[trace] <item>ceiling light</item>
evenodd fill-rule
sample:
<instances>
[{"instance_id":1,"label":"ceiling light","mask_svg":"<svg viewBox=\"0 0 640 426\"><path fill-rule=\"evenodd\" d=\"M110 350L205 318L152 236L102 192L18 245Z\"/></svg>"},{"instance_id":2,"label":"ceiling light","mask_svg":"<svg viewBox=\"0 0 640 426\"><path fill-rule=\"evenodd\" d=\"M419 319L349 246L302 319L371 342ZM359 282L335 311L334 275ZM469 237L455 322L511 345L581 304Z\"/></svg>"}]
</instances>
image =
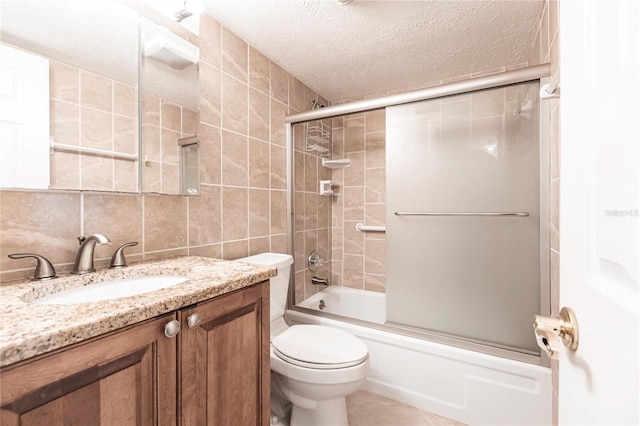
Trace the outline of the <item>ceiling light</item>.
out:
<instances>
[{"instance_id":1,"label":"ceiling light","mask_svg":"<svg viewBox=\"0 0 640 426\"><path fill-rule=\"evenodd\" d=\"M354 0L337 0L338 4L342 5L343 6L347 4L352 2Z\"/></svg>"},{"instance_id":2,"label":"ceiling light","mask_svg":"<svg viewBox=\"0 0 640 426\"><path fill-rule=\"evenodd\" d=\"M174 17L177 22L180 22L184 19L194 15L199 15L204 11L204 6L201 0L183 0L180 5L174 12Z\"/></svg>"}]
</instances>

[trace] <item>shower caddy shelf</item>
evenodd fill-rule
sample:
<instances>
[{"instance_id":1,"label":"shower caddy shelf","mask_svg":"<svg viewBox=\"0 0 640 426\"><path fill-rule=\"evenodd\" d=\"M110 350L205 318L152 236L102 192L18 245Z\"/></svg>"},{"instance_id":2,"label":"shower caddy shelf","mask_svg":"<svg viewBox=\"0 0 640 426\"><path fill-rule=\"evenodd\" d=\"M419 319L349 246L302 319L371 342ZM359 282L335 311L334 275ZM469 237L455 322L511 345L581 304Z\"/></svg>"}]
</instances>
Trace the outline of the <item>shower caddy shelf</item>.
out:
<instances>
[{"instance_id":1,"label":"shower caddy shelf","mask_svg":"<svg viewBox=\"0 0 640 426\"><path fill-rule=\"evenodd\" d=\"M340 169L350 167L351 163L351 159L335 159L335 160L323 158L322 161L321 165L329 169Z\"/></svg>"},{"instance_id":2,"label":"shower caddy shelf","mask_svg":"<svg viewBox=\"0 0 640 426\"><path fill-rule=\"evenodd\" d=\"M317 151L321 156L325 157L331 155L331 127L322 120L319 120L307 123L306 140L306 151Z\"/></svg>"}]
</instances>

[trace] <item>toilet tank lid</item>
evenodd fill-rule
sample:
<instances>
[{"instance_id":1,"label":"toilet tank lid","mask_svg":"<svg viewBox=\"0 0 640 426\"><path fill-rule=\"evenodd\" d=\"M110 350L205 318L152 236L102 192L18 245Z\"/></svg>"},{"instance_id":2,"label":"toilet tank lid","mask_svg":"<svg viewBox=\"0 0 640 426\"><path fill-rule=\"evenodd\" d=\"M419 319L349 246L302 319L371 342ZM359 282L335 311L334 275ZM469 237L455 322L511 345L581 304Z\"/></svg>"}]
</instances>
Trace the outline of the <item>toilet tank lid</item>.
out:
<instances>
[{"instance_id":1,"label":"toilet tank lid","mask_svg":"<svg viewBox=\"0 0 640 426\"><path fill-rule=\"evenodd\" d=\"M293 257L287 254L273 253L264 253L255 255L243 258L237 259L237 261L246 263L266 266L275 267L279 269L290 266L293 262Z\"/></svg>"}]
</instances>

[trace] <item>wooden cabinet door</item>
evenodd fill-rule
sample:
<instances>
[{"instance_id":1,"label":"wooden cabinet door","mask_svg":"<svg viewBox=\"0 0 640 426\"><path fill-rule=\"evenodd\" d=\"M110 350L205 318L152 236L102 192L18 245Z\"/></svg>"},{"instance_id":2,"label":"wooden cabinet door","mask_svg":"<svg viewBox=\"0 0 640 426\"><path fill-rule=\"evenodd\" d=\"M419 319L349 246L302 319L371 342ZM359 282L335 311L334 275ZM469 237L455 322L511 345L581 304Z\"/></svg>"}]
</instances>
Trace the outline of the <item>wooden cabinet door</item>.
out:
<instances>
[{"instance_id":1,"label":"wooden cabinet door","mask_svg":"<svg viewBox=\"0 0 640 426\"><path fill-rule=\"evenodd\" d=\"M174 313L62 350L0 370L1 413L0 422L3 426L16 425L76 425L80 426L107 425L176 425L176 377L177 337L169 338L164 335L164 325L177 315Z\"/></svg>"},{"instance_id":2,"label":"wooden cabinet door","mask_svg":"<svg viewBox=\"0 0 640 426\"><path fill-rule=\"evenodd\" d=\"M181 369L179 376L181 395L181 424L197 426L226 426L269 425L270 376L269 355L269 283L265 282L203 303L181 311ZM199 315L199 324L191 329L187 326L191 315Z\"/></svg>"}]
</instances>

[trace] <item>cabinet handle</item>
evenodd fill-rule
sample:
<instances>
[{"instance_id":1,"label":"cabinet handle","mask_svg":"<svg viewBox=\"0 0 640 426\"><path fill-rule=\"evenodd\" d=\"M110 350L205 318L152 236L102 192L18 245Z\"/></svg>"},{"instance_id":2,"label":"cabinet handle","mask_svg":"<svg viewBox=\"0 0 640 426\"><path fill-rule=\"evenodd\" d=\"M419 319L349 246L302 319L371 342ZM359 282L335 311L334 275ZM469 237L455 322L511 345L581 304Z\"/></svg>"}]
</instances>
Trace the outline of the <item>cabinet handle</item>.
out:
<instances>
[{"instance_id":1,"label":"cabinet handle","mask_svg":"<svg viewBox=\"0 0 640 426\"><path fill-rule=\"evenodd\" d=\"M187 317L187 324L190 329L191 329L195 328L199 326L201 321L201 316L197 313L195 313Z\"/></svg>"},{"instance_id":2,"label":"cabinet handle","mask_svg":"<svg viewBox=\"0 0 640 426\"><path fill-rule=\"evenodd\" d=\"M165 325L164 330L165 336L170 338L175 336L179 333L180 329L180 323L176 320L171 320Z\"/></svg>"}]
</instances>

